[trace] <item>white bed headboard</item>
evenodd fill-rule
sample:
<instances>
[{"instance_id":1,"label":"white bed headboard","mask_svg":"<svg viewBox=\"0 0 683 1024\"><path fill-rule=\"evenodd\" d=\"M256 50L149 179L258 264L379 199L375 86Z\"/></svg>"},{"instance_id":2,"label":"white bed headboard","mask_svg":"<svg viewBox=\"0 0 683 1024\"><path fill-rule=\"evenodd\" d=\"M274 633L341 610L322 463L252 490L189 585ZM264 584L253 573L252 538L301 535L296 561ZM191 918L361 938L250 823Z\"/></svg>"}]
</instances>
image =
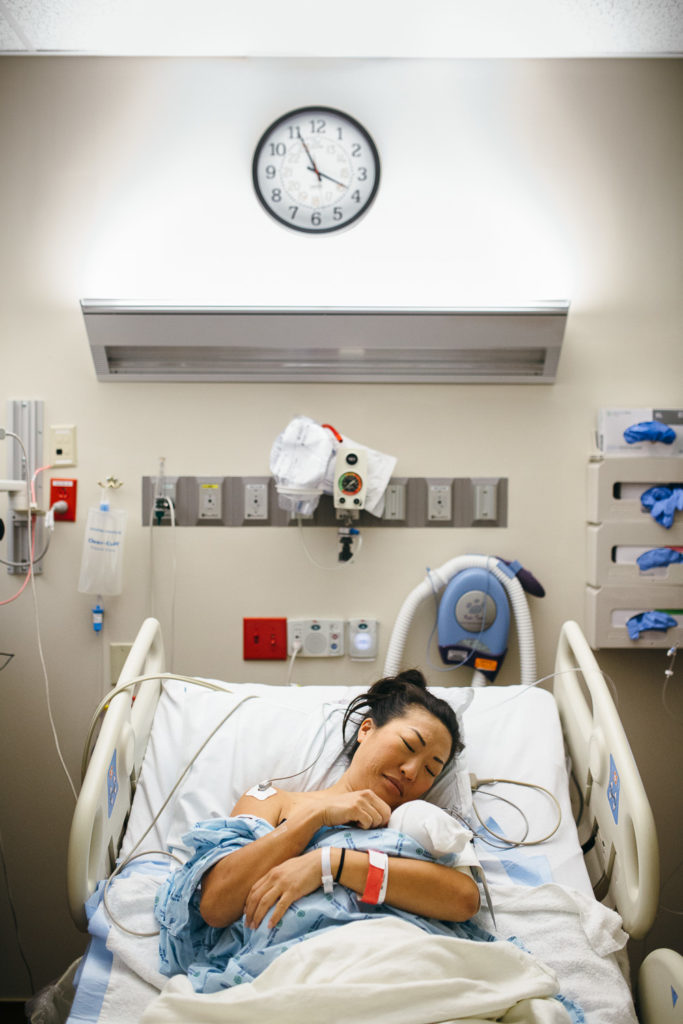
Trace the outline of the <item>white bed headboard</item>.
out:
<instances>
[{"instance_id":1,"label":"white bed headboard","mask_svg":"<svg viewBox=\"0 0 683 1024\"><path fill-rule=\"evenodd\" d=\"M628 741L602 672L578 624L570 620L562 626L556 654L554 692L576 779L581 789L603 876L601 880L591 879L597 890L599 881L618 909L625 929L632 938L642 938L650 928L656 915L659 895L659 853L654 818Z\"/></svg>"}]
</instances>

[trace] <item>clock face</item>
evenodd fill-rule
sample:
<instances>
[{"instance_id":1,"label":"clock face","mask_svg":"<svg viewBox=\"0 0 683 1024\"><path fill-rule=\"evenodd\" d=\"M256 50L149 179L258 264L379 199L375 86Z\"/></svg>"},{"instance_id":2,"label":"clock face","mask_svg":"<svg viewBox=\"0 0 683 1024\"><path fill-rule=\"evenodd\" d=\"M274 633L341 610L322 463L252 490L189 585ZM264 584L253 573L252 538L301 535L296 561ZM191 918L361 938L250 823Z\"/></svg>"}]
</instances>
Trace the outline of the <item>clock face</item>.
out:
<instances>
[{"instance_id":1,"label":"clock face","mask_svg":"<svg viewBox=\"0 0 683 1024\"><path fill-rule=\"evenodd\" d=\"M378 152L370 136L358 122L340 111L324 107L306 107L285 114L268 128L257 145L253 162L253 180L257 196L267 211L285 226L299 231L318 234L339 230L356 221L370 206L378 189L380 172Z\"/></svg>"}]
</instances>

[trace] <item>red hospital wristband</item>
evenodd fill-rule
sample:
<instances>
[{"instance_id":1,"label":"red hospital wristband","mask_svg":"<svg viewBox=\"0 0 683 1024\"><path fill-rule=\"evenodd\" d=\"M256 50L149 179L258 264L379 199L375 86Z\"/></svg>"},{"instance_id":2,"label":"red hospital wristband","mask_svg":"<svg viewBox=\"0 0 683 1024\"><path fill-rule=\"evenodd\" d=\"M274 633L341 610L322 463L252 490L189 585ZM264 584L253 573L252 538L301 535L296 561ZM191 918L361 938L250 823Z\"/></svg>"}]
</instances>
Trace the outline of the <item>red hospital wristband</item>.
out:
<instances>
[{"instance_id":1,"label":"red hospital wristband","mask_svg":"<svg viewBox=\"0 0 683 1024\"><path fill-rule=\"evenodd\" d=\"M386 874L388 870L388 856L384 853L374 850L368 850L369 860L368 872L364 891L361 897L361 902L373 905L379 903Z\"/></svg>"}]
</instances>

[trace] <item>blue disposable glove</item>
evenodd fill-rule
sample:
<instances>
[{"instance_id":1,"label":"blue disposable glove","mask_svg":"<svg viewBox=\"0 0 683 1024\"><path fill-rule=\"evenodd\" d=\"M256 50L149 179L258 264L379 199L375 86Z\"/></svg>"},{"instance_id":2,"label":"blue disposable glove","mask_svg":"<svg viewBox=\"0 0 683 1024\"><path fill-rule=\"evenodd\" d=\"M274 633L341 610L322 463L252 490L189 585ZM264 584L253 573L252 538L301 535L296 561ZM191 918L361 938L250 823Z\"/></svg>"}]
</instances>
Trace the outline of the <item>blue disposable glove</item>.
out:
<instances>
[{"instance_id":1,"label":"blue disposable glove","mask_svg":"<svg viewBox=\"0 0 683 1024\"><path fill-rule=\"evenodd\" d=\"M675 431L669 426L657 421L646 421L631 426L626 429L623 434L624 438L628 444L632 444L642 441L661 442L665 444L672 444L676 437Z\"/></svg>"},{"instance_id":2,"label":"blue disposable glove","mask_svg":"<svg viewBox=\"0 0 683 1024\"><path fill-rule=\"evenodd\" d=\"M645 571L652 568L660 566L666 566L673 563L683 562L683 550L676 549L668 547L660 547L645 552L637 558L637 563L641 571Z\"/></svg>"},{"instance_id":3,"label":"blue disposable glove","mask_svg":"<svg viewBox=\"0 0 683 1024\"><path fill-rule=\"evenodd\" d=\"M667 529L672 526L676 510L683 510L683 488L676 485L671 486L655 486L644 492L641 496L641 503L644 508L649 510L653 518Z\"/></svg>"},{"instance_id":4,"label":"blue disposable glove","mask_svg":"<svg viewBox=\"0 0 683 1024\"><path fill-rule=\"evenodd\" d=\"M641 632L648 630L654 630L665 631L678 625L677 620L666 613L655 611L648 611L631 617L626 623L630 639L637 640Z\"/></svg>"}]
</instances>

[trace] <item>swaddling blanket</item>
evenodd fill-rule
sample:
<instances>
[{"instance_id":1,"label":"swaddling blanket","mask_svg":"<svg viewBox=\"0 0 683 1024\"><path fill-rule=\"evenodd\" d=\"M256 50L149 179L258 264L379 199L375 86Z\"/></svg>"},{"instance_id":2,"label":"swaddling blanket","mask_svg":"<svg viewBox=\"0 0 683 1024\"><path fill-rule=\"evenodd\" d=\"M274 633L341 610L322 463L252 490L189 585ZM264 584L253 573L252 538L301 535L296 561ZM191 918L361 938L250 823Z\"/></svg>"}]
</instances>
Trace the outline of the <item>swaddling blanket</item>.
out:
<instances>
[{"instance_id":1,"label":"swaddling blanket","mask_svg":"<svg viewBox=\"0 0 683 1024\"><path fill-rule=\"evenodd\" d=\"M161 885L155 901L155 914L161 926L159 949L161 973L167 975L187 973L195 991L208 993L253 980L282 953L293 945L329 928L382 915L401 917L429 933L480 941L493 941L494 937L472 921L460 923L440 922L394 908L385 903L373 909L361 903L355 893L341 885L335 886L332 895L326 895L319 889L293 903L273 930L268 927L269 913L255 931L245 927L244 918L227 928L212 928L206 924L199 913L200 881L207 870L225 856L272 831L274 826L257 817L246 815L228 819L213 819L199 823L183 840L196 850L190 859ZM409 836L391 829L366 830L345 827L323 828L314 834L307 851L325 845L363 851L375 849L387 854L453 865L457 863L458 853L435 858Z\"/></svg>"}]
</instances>

